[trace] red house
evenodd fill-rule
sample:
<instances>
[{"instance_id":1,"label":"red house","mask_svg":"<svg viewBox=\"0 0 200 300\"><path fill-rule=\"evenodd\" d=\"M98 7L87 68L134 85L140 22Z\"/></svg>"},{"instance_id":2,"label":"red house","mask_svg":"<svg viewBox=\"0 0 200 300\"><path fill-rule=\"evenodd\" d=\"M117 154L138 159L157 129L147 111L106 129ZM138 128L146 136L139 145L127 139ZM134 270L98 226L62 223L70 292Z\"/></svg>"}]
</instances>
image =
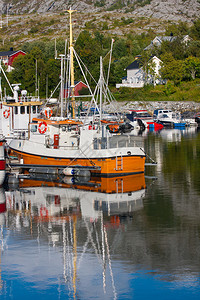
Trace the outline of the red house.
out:
<instances>
[{"instance_id":1,"label":"red house","mask_svg":"<svg viewBox=\"0 0 200 300\"><path fill-rule=\"evenodd\" d=\"M0 58L4 64L8 66L7 72L9 72L13 69L12 64L13 64L13 60L20 55L25 55L27 54L23 51L22 50L14 51L11 47L9 51L0 52Z\"/></svg>"},{"instance_id":2,"label":"red house","mask_svg":"<svg viewBox=\"0 0 200 300\"><path fill-rule=\"evenodd\" d=\"M88 88L86 84L81 81L76 81L75 84L74 90L74 94L75 96L79 96L80 95L79 92L82 88ZM71 95L71 88L69 88L65 86L64 89L64 93L63 97L66 98L69 96L67 95Z\"/></svg>"}]
</instances>

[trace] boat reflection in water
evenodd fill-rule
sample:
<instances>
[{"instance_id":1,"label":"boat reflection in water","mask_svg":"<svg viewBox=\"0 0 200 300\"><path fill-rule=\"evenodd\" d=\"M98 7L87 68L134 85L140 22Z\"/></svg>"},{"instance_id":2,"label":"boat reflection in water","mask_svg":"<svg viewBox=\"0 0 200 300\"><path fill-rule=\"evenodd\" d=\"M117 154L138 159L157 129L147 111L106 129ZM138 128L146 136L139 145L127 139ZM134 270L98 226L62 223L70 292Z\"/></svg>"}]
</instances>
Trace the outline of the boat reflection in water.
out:
<instances>
[{"instance_id":1,"label":"boat reflection in water","mask_svg":"<svg viewBox=\"0 0 200 300\"><path fill-rule=\"evenodd\" d=\"M6 199L5 192L3 188L0 188L0 225L4 225L5 223L6 205Z\"/></svg>"},{"instance_id":2,"label":"boat reflection in water","mask_svg":"<svg viewBox=\"0 0 200 300\"><path fill-rule=\"evenodd\" d=\"M43 252L47 243L46 254L40 254L37 249L37 259L34 263L34 254L32 265L37 265L38 255L48 256L49 247L55 249L49 246L59 247L62 259L62 263L58 266L54 266L58 258L55 255L51 262L51 266L40 265L39 272L41 277L44 270L46 275L48 269L48 275L44 281L40 278L43 288L48 284L48 278L58 278L62 274L62 283L68 291L68 295L73 298L77 298L77 291L82 294L86 293L86 298L93 293L97 294L99 299L108 298L117 299L116 284L112 269L110 250L111 242L113 238L112 233L112 228L124 230L124 226L123 221L125 217L131 216L138 210L143 209L143 199L145 195L145 181L144 174L133 175L114 178L82 178L58 177L55 181L47 180L47 175L45 175L46 181L42 180L41 176L36 176L25 176L15 183L15 187L9 184L10 189L6 192L6 196L8 215L8 226L12 226L12 230L16 230L19 234L23 236L20 247L28 240L37 241L40 250L39 252ZM35 274L36 269L32 268L32 278L38 274ZM26 250L22 250L25 256ZM84 284L84 292L81 290ZM85 291L87 285L89 291ZM34 246L31 251L34 252ZM96 284L92 281L96 280Z\"/></svg>"},{"instance_id":3,"label":"boat reflection in water","mask_svg":"<svg viewBox=\"0 0 200 300\"><path fill-rule=\"evenodd\" d=\"M66 210L70 211L69 207L76 207L80 212L81 217L85 217L97 219L99 218L102 212L109 216L117 214L125 214L130 213L137 209L142 207L142 199L145 194L145 181L144 174L133 175L110 178L100 178L70 177L58 177L57 180L51 181L52 176L46 181L42 180L41 175L35 177L33 173L32 176L19 179L19 188L16 190L6 192L7 198L11 199L11 203L10 207L14 210L29 210L32 217L46 217L50 218L63 216Z\"/></svg>"}]
</instances>

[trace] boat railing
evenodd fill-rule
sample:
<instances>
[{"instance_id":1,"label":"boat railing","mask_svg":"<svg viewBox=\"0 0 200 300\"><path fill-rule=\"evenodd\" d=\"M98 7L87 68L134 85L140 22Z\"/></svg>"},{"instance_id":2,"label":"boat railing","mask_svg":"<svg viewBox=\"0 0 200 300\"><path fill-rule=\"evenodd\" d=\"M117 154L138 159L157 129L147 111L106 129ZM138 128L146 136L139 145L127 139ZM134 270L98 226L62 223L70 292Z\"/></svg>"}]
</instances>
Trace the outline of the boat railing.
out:
<instances>
[{"instance_id":1,"label":"boat railing","mask_svg":"<svg viewBox=\"0 0 200 300\"><path fill-rule=\"evenodd\" d=\"M38 97L30 96L20 96L18 100L18 102L40 102L40 99Z\"/></svg>"},{"instance_id":2,"label":"boat railing","mask_svg":"<svg viewBox=\"0 0 200 300\"><path fill-rule=\"evenodd\" d=\"M46 148L51 149L67 150L78 150L79 148L79 147L74 145L68 146L64 145L66 146L60 145L59 146L46 144Z\"/></svg>"},{"instance_id":3,"label":"boat railing","mask_svg":"<svg viewBox=\"0 0 200 300\"><path fill-rule=\"evenodd\" d=\"M113 137L93 138L93 147L95 150L100 149L98 150L103 149L119 148L130 147L143 147L143 141L138 139L134 139L126 136L117 136Z\"/></svg>"},{"instance_id":4,"label":"boat railing","mask_svg":"<svg viewBox=\"0 0 200 300\"><path fill-rule=\"evenodd\" d=\"M28 138L28 129L16 129L18 130L13 130L14 139L20 139L24 140Z\"/></svg>"}]
</instances>

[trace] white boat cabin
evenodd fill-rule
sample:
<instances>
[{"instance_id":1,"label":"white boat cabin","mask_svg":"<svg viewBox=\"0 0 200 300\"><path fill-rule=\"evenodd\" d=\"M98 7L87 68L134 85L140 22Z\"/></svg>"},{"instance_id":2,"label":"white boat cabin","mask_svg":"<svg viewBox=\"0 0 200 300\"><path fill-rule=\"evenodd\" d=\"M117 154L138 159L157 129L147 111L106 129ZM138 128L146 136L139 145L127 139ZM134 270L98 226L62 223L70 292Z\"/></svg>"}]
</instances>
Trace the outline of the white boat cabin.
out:
<instances>
[{"instance_id":1,"label":"white boat cabin","mask_svg":"<svg viewBox=\"0 0 200 300\"><path fill-rule=\"evenodd\" d=\"M27 91L22 89L20 97L18 96L19 86L15 84L14 91L14 97L6 97L0 104L0 128L3 134L7 140L11 139L15 137L27 136L28 132L28 125L34 117L39 117L41 110L42 102L38 99L31 96L27 96Z\"/></svg>"}]
</instances>

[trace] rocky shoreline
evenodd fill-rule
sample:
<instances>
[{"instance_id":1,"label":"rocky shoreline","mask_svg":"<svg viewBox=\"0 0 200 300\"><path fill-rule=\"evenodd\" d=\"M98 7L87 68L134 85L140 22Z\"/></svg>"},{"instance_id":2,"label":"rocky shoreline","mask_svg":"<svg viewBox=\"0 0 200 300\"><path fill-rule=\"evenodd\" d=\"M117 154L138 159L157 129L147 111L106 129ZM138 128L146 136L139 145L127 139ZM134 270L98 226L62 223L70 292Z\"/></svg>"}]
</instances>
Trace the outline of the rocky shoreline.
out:
<instances>
[{"instance_id":1,"label":"rocky shoreline","mask_svg":"<svg viewBox=\"0 0 200 300\"><path fill-rule=\"evenodd\" d=\"M129 110L130 109L140 110L141 109L145 109L150 113L152 114L155 109L170 109L176 112L185 113L187 112L194 113L200 112L200 103L195 102L191 101L179 102L181 101L163 101L165 102L157 101L131 101L127 102L116 102L113 104L108 104L104 106L104 109L110 112L114 111L113 110L113 105L117 111L120 112L125 112Z\"/></svg>"}]
</instances>

